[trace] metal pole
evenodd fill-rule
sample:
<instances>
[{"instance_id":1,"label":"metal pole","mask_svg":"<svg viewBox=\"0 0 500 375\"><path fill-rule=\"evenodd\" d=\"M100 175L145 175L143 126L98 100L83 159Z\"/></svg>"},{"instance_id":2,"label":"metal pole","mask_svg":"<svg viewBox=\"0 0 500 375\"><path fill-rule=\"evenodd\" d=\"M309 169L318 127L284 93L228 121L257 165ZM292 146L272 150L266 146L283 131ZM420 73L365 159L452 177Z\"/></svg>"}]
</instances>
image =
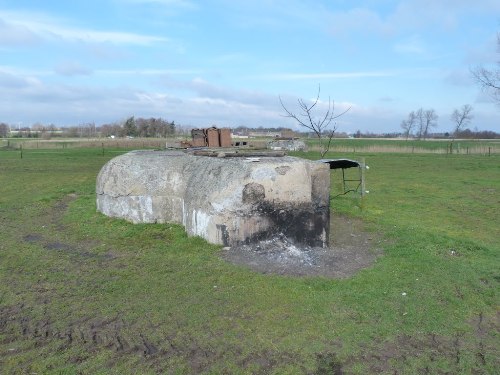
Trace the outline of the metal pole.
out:
<instances>
[{"instance_id":1,"label":"metal pole","mask_svg":"<svg viewBox=\"0 0 500 375\"><path fill-rule=\"evenodd\" d=\"M347 192L346 191L345 185L345 181L344 168L342 168L343 182L343 193Z\"/></svg>"}]
</instances>

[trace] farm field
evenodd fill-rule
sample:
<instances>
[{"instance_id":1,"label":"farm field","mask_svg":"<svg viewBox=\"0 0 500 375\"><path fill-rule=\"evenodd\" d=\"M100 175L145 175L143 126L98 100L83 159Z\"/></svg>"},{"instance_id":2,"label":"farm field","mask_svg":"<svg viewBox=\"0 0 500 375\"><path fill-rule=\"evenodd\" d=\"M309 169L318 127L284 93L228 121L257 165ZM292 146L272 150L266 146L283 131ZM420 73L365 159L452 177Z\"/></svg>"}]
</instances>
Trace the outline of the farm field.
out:
<instances>
[{"instance_id":1,"label":"farm field","mask_svg":"<svg viewBox=\"0 0 500 375\"><path fill-rule=\"evenodd\" d=\"M366 230L379 237L383 253L374 264L349 278L297 277L258 273L222 260L220 246L211 245L199 238L188 238L180 225L135 225L98 214L95 208L95 177L106 161L127 150L107 147L105 152L97 148L31 148L20 157L20 150L0 150L0 374L159 374L373 374L495 374L500 366L500 286L500 154L485 155L364 152L329 153L327 157L366 158L366 189L370 191L363 199L355 194L340 195L331 200L332 213L362 220ZM340 187L338 170L332 173L332 196L337 194ZM319 152L296 153L295 155L318 160Z\"/></svg>"},{"instance_id":2,"label":"farm field","mask_svg":"<svg viewBox=\"0 0 500 375\"><path fill-rule=\"evenodd\" d=\"M380 152L387 153L432 153L443 154L450 153L459 154L474 154L481 155L500 154L500 139L494 139L476 140L472 139L464 140L438 139L425 141L396 139L354 139L340 138L333 141L331 149L332 153L376 153ZM181 140L189 140L187 136L179 137L172 138L135 138L131 139L125 138L110 139L106 138L68 138L40 139L13 138L0 140L0 148L25 149L23 150L42 149L89 148L98 148L106 150L162 148L167 144L172 147ZM251 145L258 148L266 148L266 143L274 138L243 138ZM311 151L319 151L320 147L316 138L302 138Z\"/></svg>"}]
</instances>

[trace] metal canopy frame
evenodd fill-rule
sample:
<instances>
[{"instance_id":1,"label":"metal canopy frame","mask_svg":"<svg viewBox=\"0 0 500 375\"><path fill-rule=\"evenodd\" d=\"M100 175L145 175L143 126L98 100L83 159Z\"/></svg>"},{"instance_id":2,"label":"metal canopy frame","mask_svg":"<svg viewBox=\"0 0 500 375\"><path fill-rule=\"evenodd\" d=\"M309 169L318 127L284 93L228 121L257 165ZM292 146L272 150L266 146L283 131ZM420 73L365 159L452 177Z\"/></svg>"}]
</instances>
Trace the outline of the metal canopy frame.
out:
<instances>
[{"instance_id":1,"label":"metal canopy frame","mask_svg":"<svg viewBox=\"0 0 500 375\"><path fill-rule=\"evenodd\" d=\"M350 192L355 192L359 191L361 196L364 196L365 190L364 172L365 166L364 159L360 162L355 160L347 159L322 159L317 161L328 164L330 165L330 169L342 169L342 179L343 193L338 194L334 197L346 194ZM345 174L345 169L358 167L359 175L358 179L346 179ZM359 182L355 189L347 189L347 185L346 182Z\"/></svg>"}]
</instances>

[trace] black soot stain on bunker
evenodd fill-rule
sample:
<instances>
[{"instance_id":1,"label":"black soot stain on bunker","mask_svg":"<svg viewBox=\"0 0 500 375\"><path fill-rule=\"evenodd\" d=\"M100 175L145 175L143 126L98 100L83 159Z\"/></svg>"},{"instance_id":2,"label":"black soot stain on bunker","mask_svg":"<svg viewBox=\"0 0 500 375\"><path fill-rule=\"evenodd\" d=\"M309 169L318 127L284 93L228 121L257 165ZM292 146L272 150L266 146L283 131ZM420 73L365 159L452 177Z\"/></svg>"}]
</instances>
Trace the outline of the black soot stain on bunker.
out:
<instances>
[{"instance_id":1,"label":"black soot stain on bunker","mask_svg":"<svg viewBox=\"0 0 500 375\"><path fill-rule=\"evenodd\" d=\"M311 204L305 204L277 203L264 201L265 195L265 189L263 185L256 183L249 183L245 185L242 194L242 200L243 204L249 204L254 206L250 213L251 216L264 217L273 223L268 230L262 231L246 239L245 244L255 243L268 238L279 235L283 235L297 244L305 244L311 246L323 247L328 242L329 234L329 207L316 204L311 208ZM225 246L229 245L229 235L224 224L216 226L221 234Z\"/></svg>"}]
</instances>

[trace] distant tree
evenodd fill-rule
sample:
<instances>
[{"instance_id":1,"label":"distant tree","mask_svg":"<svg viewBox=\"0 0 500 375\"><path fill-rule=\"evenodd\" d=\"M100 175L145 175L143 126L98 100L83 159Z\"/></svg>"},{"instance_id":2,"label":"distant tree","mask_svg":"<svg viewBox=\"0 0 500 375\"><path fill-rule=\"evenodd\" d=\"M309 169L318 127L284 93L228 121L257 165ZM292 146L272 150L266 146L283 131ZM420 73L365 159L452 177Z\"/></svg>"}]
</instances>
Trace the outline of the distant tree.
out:
<instances>
[{"instance_id":1,"label":"distant tree","mask_svg":"<svg viewBox=\"0 0 500 375\"><path fill-rule=\"evenodd\" d=\"M451 116L451 120L455 123L454 127L454 131L453 133L455 139L461 130L470 123L473 117L471 113L473 109L472 105L466 104L459 109L454 110Z\"/></svg>"},{"instance_id":2,"label":"distant tree","mask_svg":"<svg viewBox=\"0 0 500 375\"><path fill-rule=\"evenodd\" d=\"M407 141L410 135L411 135L413 130L416 123L416 115L414 111L413 111L408 114L408 115L407 119L402 121L401 123L401 127L404 131L405 138Z\"/></svg>"},{"instance_id":3,"label":"distant tree","mask_svg":"<svg viewBox=\"0 0 500 375\"><path fill-rule=\"evenodd\" d=\"M483 90L489 93L493 100L500 106L500 59L497 63L497 69L488 69L483 66L476 67L476 68L471 70L473 77ZM500 54L500 32L497 36L497 50Z\"/></svg>"},{"instance_id":4,"label":"distant tree","mask_svg":"<svg viewBox=\"0 0 500 375\"><path fill-rule=\"evenodd\" d=\"M137 134L137 129L134 116L132 116L126 120L123 127L125 135L128 136L136 136Z\"/></svg>"},{"instance_id":5,"label":"distant tree","mask_svg":"<svg viewBox=\"0 0 500 375\"><path fill-rule=\"evenodd\" d=\"M97 133L97 129L95 123L96 122L90 122L92 123L87 123L86 125L88 137L91 138L96 137Z\"/></svg>"},{"instance_id":6,"label":"distant tree","mask_svg":"<svg viewBox=\"0 0 500 375\"><path fill-rule=\"evenodd\" d=\"M31 128L29 127L20 127L22 128L18 129L18 133L17 133L16 137L21 138L37 138L37 133L32 133Z\"/></svg>"},{"instance_id":7,"label":"distant tree","mask_svg":"<svg viewBox=\"0 0 500 375\"><path fill-rule=\"evenodd\" d=\"M419 108L416 112L417 132L417 139L420 140L422 139L424 131L425 121L424 109L423 108Z\"/></svg>"},{"instance_id":8,"label":"distant tree","mask_svg":"<svg viewBox=\"0 0 500 375\"><path fill-rule=\"evenodd\" d=\"M80 136L79 132L79 128L76 126L68 126L63 129L63 136L66 137L71 138L75 138Z\"/></svg>"},{"instance_id":9,"label":"distant tree","mask_svg":"<svg viewBox=\"0 0 500 375\"><path fill-rule=\"evenodd\" d=\"M149 131L149 129L150 121L142 118L138 118L137 120L136 118L137 134L138 136L143 138L148 137L150 136Z\"/></svg>"},{"instance_id":10,"label":"distant tree","mask_svg":"<svg viewBox=\"0 0 500 375\"><path fill-rule=\"evenodd\" d=\"M54 136L57 130L57 128L54 124L50 124L48 128L49 132L50 132L50 136Z\"/></svg>"},{"instance_id":11,"label":"distant tree","mask_svg":"<svg viewBox=\"0 0 500 375\"><path fill-rule=\"evenodd\" d=\"M140 137L156 137L154 138L166 137L175 133L176 128L174 122L169 122L160 118L136 118L130 117L125 123L123 127L123 132L127 135L136 135ZM133 130L135 124L135 132Z\"/></svg>"},{"instance_id":12,"label":"distant tree","mask_svg":"<svg viewBox=\"0 0 500 375\"><path fill-rule=\"evenodd\" d=\"M69 127L65 129L64 133L67 133L69 137L89 138L96 137L97 135L97 128L94 122L90 122L92 123L82 123L76 126ZM55 127L56 126L52 125L53 129L55 132Z\"/></svg>"},{"instance_id":13,"label":"distant tree","mask_svg":"<svg viewBox=\"0 0 500 375\"><path fill-rule=\"evenodd\" d=\"M416 130L416 136L419 140L422 139L426 139L428 135L431 128L437 126L437 122L438 117L434 109L423 110L425 109L420 108L416 111L409 112L407 119L402 121L400 126L404 131L404 135L407 140Z\"/></svg>"},{"instance_id":14,"label":"distant tree","mask_svg":"<svg viewBox=\"0 0 500 375\"><path fill-rule=\"evenodd\" d=\"M333 121L343 115L350 110L350 107L338 115L334 113L334 102L328 97L328 105L326 111L322 114L318 116L313 112L320 101L320 85L318 85L318 92L315 100L309 104L305 100L301 98L298 99L298 114L290 111L284 104L280 95L279 99L282 107L286 113L285 117L288 117L293 119L301 126L313 132L319 141L321 158L323 158L330 148L333 137L337 127Z\"/></svg>"},{"instance_id":15,"label":"distant tree","mask_svg":"<svg viewBox=\"0 0 500 375\"><path fill-rule=\"evenodd\" d=\"M9 126L5 123L0 123L0 137L7 137L9 133Z\"/></svg>"},{"instance_id":16,"label":"distant tree","mask_svg":"<svg viewBox=\"0 0 500 375\"><path fill-rule=\"evenodd\" d=\"M113 125L109 124L104 124L100 126L99 131L102 137L110 137L112 134L113 136Z\"/></svg>"},{"instance_id":17,"label":"distant tree","mask_svg":"<svg viewBox=\"0 0 500 375\"><path fill-rule=\"evenodd\" d=\"M426 139L429 133L430 129L435 127L437 126L437 122L438 116L436 113L434 109L429 109L424 111L424 120L423 137L424 141Z\"/></svg>"},{"instance_id":18,"label":"distant tree","mask_svg":"<svg viewBox=\"0 0 500 375\"><path fill-rule=\"evenodd\" d=\"M176 132L176 128L175 121L171 121L173 122L168 123L167 130L167 135L174 135Z\"/></svg>"},{"instance_id":19,"label":"distant tree","mask_svg":"<svg viewBox=\"0 0 500 375\"><path fill-rule=\"evenodd\" d=\"M37 122L30 126L32 131L40 132L44 132L46 130L44 125L41 122Z\"/></svg>"}]
</instances>

